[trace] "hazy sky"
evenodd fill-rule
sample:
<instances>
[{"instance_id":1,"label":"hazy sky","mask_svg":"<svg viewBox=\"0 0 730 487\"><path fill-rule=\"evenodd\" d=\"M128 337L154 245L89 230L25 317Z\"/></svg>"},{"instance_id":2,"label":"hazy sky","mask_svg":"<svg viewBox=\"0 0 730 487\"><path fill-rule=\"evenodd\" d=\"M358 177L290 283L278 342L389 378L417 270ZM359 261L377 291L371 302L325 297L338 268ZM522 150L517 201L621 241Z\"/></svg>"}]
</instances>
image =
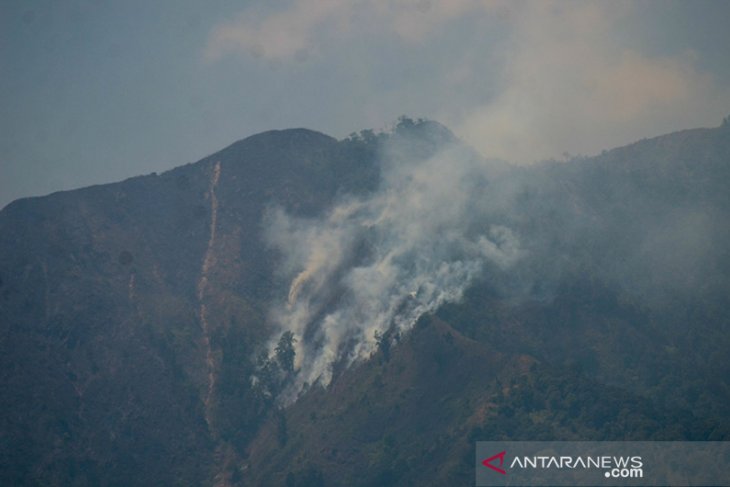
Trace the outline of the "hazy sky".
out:
<instances>
[{"instance_id":1,"label":"hazy sky","mask_svg":"<svg viewBox=\"0 0 730 487\"><path fill-rule=\"evenodd\" d=\"M364 128L386 129L401 114L440 120L486 155L523 163L567 153L588 155L641 138L685 128L718 125L730 112L730 2L534 2L462 0L294 0L290 1L172 0L0 0L0 207L18 197L43 194L163 170L199 159L253 133L276 128L307 127L340 137Z\"/></svg>"}]
</instances>

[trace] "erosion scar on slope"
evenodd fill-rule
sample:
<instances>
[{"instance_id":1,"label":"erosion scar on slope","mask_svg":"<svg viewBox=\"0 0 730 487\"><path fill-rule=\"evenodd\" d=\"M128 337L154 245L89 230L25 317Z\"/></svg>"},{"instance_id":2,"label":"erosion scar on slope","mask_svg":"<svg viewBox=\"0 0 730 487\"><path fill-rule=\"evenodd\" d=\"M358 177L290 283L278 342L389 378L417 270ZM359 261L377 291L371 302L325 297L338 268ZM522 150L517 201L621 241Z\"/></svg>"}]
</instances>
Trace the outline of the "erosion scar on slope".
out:
<instances>
[{"instance_id":1,"label":"erosion scar on slope","mask_svg":"<svg viewBox=\"0 0 730 487\"><path fill-rule=\"evenodd\" d=\"M208 287L208 274L214 262L214 247L216 235L218 202L215 192L221 172L221 165L218 161L214 167L209 186L208 197L210 204L210 225L209 238L203 261L197 288L199 307L199 315L202 331L202 339L206 354L207 378L207 390L204 398L205 418L209 428L212 432L211 403L216 381L216 368L210 338L210 329L205 301L206 294Z\"/></svg>"}]
</instances>

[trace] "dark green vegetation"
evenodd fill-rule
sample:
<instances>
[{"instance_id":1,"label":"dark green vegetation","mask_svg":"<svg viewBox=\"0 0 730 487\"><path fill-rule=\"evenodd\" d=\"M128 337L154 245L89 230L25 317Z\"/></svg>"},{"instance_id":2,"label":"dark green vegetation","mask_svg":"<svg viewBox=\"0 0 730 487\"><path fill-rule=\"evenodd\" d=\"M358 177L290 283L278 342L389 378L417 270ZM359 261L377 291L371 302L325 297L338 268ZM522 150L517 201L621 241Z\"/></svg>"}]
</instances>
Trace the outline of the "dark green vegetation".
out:
<instances>
[{"instance_id":1,"label":"dark green vegetation","mask_svg":"<svg viewBox=\"0 0 730 487\"><path fill-rule=\"evenodd\" d=\"M337 376L328 391L315 386L291 407L280 411L273 398L293 371L293 336L282 336L273 359L259 356L260 346L270 335L267 318L271 303L286 295L287 287L276 271L277 254L261 241L265 210L275 204L298 216L317 216L342 194L370 192L378 183L380 147L393 137L408 136L412 157L427 157L452 137L439 125L402 120L394 136L365 132L341 141L307 130L269 132L245 139L204 160L162 174L13 202L0 213L0 481L4 485L470 485L473 480L473 441L493 439L730 439L730 127L691 130L644 141L591 158L517 169L495 165L480 205L493 221L514 229L524 248L524 258L512 269L489 268L460 303L446 305L434 316L424 316L411 333L396 340L384 340L377 355ZM262 381L252 384L254 369Z\"/></svg>"}]
</instances>

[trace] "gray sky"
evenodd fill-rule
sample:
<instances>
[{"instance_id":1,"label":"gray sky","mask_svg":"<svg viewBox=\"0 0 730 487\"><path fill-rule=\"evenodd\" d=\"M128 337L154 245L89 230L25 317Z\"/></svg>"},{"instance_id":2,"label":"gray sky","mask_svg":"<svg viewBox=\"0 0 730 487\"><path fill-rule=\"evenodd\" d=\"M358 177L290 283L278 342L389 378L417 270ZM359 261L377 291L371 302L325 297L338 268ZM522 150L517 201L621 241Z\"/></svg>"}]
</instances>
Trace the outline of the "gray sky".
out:
<instances>
[{"instance_id":1,"label":"gray sky","mask_svg":"<svg viewBox=\"0 0 730 487\"><path fill-rule=\"evenodd\" d=\"M339 137L364 128L386 129L401 114L440 120L486 155L523 163L568 153L588 155L639 139L685 128L718 125L730 112L730 1L655 2L531 2L463 0L293 0L289 1L95 0L0 0L0 207L17 198L111 181L167 169L199 159L253 133L276 128L307 127Z\"/></svg>"}]
</instances>

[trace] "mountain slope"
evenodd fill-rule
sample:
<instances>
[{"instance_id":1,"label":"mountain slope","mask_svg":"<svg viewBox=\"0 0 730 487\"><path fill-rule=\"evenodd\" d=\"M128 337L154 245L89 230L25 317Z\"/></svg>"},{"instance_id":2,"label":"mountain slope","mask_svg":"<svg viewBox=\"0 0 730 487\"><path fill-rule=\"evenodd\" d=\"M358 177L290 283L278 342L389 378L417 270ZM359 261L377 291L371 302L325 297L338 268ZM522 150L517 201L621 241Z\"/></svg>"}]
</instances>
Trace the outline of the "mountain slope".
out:
<instances>
[{"instance_id":1,"label":"mountain slope","mask_svg":"<svg viewBox=\"0 0 730 487\"><path fill-rule=\"evenodd\" d=\"M238 142L207 158L162 174L13 202L0 212L0 435L0 481L10 485L233 485L325 483L329 485L439 484L472 481L473 441L495 438L544 439L727 439L729 427L730 325L727 298L730 287L730 204L727 183L730 170L730 127L692 130L643 141L587 159L517 169L482 160L486 176L468 231L495 224L511 229L520 238L520 259L507 267L489 263L463 296L422 317L410 335L387 334L371 359L337 372L330 387L311 386L297 402L285 409L251 380L263 370L257 356L267 341L281 331L272 320L271 310L285 301L290 283L282 267L285 255L264 238L272 209L278 208L305 224L315 222L338 202L365 197L381 188L387 158L426 161L459 142L440 124L403 119L392 134L361 133L341 141L304 129L266 132ZM354 256L365 260L379 236L366 233ZM324 306L323 314L348 297L334 292Z\"/></svg>"},{"instance_id":2,"label":"mountain slope","mask_svg":"<svg viewBox=\"0 0 730 487\"><path fill-rule=\"evenodd\" d=\"M209 477L209 470L214 468L213 447L219 440L217 409L226 407L228 383L215 382L220 374L232 374L227 359L223 355L227 334L240 339L238 355L251 354L250 341L267 333L261 324L272 271L258 237L264 205L276 202L303 214L321 208L339 188L329 180L338 164L357 164L343 157L339 144L328 136L305 130L266 133L241 141L210 158L160 175L145 176L113 184L13 202L0 213L0 274L3 390L3 465L3 475L13 483L66 481L128 483L144 479L144 483L197 483Z\"/></svg>"}]
</instances>

